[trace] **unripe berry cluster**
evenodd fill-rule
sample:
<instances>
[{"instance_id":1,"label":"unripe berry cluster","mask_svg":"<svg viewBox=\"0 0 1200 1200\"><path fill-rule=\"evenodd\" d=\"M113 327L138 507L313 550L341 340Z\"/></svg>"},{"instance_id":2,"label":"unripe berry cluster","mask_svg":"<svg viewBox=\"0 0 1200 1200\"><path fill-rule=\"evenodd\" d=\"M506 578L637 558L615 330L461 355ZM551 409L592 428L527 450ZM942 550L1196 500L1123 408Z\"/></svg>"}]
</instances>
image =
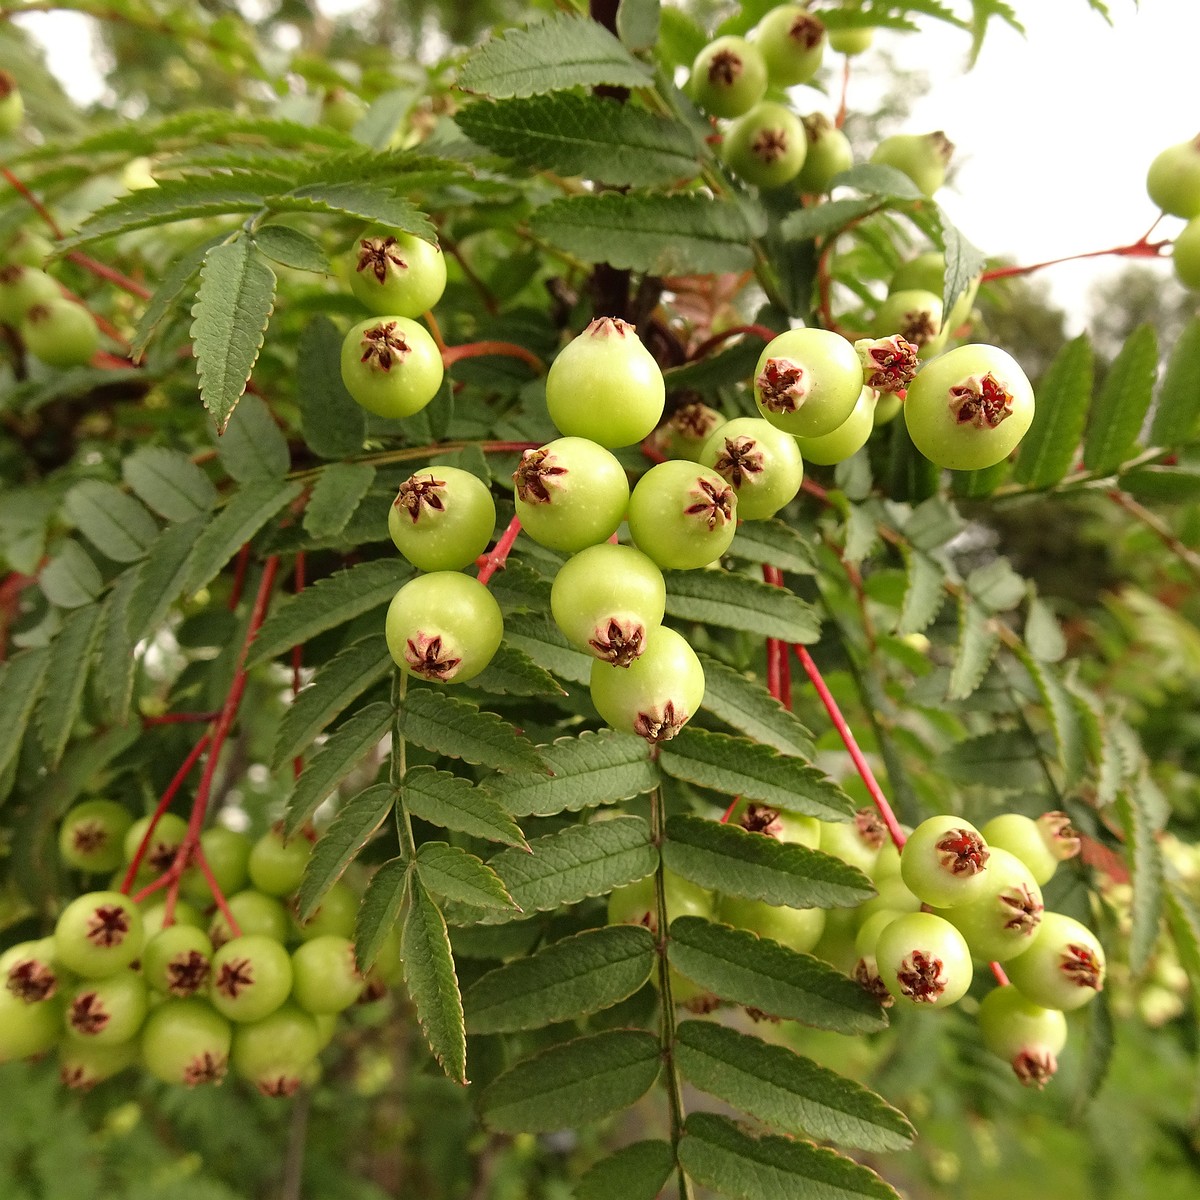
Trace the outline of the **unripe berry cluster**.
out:
<instances>
[{"instance_id":1,"label":"unripe berry cluster","mask_svg":"<svg viewBox=\"0 0 1200 1200\"><path fill-rule=\"evenodd\" d=\"M1176 277L1189 289L1200 290L1200 135L1191 140L1167 147L1154 158L1148 170L1146 183L1149 197L1164 213L1185 219L1187 223L1174 240L1172 261Z\"/></svg>"},{"instance_id":2,"label":"unripe berry cluster","mask_svg":"<svg viewBox=\"0 0 1200 1200\"><path fill-rule=\"evenodd\" d=\"M52 935L12 946L0 956L0 1062L57 1052L63 1084L83 1090L137 1064L159 1080L191 1087L221 1081L229 1068L265 1095L286 1096L319 1072L318 1055L334 1035L337 1015L359 1000L378 997L398 973L398 945L393 937L369 976L358 973L352 939L359 895L345 883L335 882L315 914L303 925L296 917L296 893L312 850L304 833L287 840L277 828L256 839L216 826L201 836L203 859L227 903L224 912L213 903L211 885L193 865L183 873L170 915L161 890L144 887L136 900L117 886L85 892L62 908ZM135 822L125 807L112 801L94 800L78 804L61 823L59 843L64 866L92 874L128 870L139 850L143 856L130 888L170 867L188 831L183 819L167 813L152 828L149 817Z\"/></svg>"}]
</instances>

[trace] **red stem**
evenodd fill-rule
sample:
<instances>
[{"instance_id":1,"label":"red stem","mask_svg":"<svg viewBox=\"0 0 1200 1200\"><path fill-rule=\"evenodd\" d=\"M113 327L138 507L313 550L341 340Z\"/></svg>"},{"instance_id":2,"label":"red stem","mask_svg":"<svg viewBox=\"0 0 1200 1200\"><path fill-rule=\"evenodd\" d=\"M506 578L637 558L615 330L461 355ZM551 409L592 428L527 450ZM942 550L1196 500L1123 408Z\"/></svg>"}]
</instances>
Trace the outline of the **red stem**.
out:
<instances>
[{"instance_id":1,"label":"red stem","mask_svg":"<svg viewBox=\"0 0 1200 1200\"><path fill-rule=\"evenodd\" d=\"M1025 266L1013 266L993 269L982 273L981 282L1025 275L1047 267L1067 262L1110 255L1140 257L1160 257L1163 249L1171 245L1170 239L1150 244L1145 235L1137 241L1128 245L1069 255Z\"/></svg>"},{"instance_id":2,"label":"red stem","mask_svg":"<svg viewBox=\"0 0 1200 1200\"><path fill-rule=\"evenodd\" d=\"M524 362L540 374L545 374L546 366L539 357L524 347L509 342L488 340L473 342L445 348L442 353L444 366L448 368L458 361L470 358L495 355L515 358Z\"/></svg>"},{"instance_id":3,"label":"red stem","mask_svg":"<svg viewBox=\"0 0 1200 1200\"><path fill-rule=\"evenodd\" d=\"M208 863L201 846L198 842L193 849L192 858L205 880L216 905L229 927L232 937L236 938L241 936L242 931L228 904L227 900Z\"/></svg>"},{"instance_id":4,"label":"red stem","mask_svg":"<svg viewBox=\"0 0 1200 1200\"><path fill-rule=\"evenodd\" d=\"M47 225L56 239L60 239L63 235L61 230L54 218L45 206L33 194L24 183L19 180L8 168L0 168L0 172L13 188L24 198Z\"/></svg>"},{"instance_id":5,"label":"red stem","mask_svg":"<svg viewBox=\"0 0 1200 1200\"><path fill-rule=\"evenodd\" d=\"M144 717L142 721L143 728L186 723L205 723L215 719L219 714L217 710L209 712L176 712Z\"/></svg>"},{"instance_id":6,"label":"red stem","mask_svg":"<svg viewBox=\"0 0 1200 1200\"><path fill-rule=\"evenodd\" d=\"M521 529L519 517L514 516L491 552L487 554L478 574L479 583L487 584L496 571L503 566Z\"/></svg>"},{"instance_id":7,"label":"red stem","mask_svg":"<svg viewBox=\"0 0 1200 1200\"><path fill-rule=\"evenodd\" d=\"M228 607L230 611L235 610L241 598L244 587L245 579L249 561L250 549L250 544L246 543L241 548L235 568L235 572Z\"/></svg>"},{"instance_id":8,"label":"red stem","mask_svg":"<svg viewBox=\"0 0 1200 1200\"><path fill-rule=\"evenodd\" d=\"M93 274L110 282L127 292L143 300L149 300L153 294L151 290L117 270L80 251L74 250L67 253L66 257Z\"/></svg>"},{"instance_id":9,"label":"red stem","mask_svg":"<svg viewBox=\"0 0 1200 1200\"><path fill-rule=\"evenodd\" d=\"M906 840L906 836L901 828L889 803L886 798L841 711L826 684L817 666L803 645L795 644L793 649L815 689L868 791L897 849L902 848Z\"/></svg>"},{"instance_id":10,"label":"red stem","mask_svg":"<svg viewBox=\"0 0 1200 1200\"><path fill-rule=\"evenodd\" d=\"M211 734L206 733L197 743L182 764L160 799L148 826L128 868L120 889L121 893L128 894L143 861L157 825L187 776L211 740Z\"/></svg>"},{"instance_id":11,"label":"red stem","mask_svg":"<svg viewBox=\"0 0 1200 1200\"><path fill-rule=\"evenodd\" d=\"M839 107L835 119L835 126L839 129L843 128L847 114L847 105L848 89L851 71L850 57L848 55L844 58L841 86L841 93Z\"/></svg>"}]
</instances>

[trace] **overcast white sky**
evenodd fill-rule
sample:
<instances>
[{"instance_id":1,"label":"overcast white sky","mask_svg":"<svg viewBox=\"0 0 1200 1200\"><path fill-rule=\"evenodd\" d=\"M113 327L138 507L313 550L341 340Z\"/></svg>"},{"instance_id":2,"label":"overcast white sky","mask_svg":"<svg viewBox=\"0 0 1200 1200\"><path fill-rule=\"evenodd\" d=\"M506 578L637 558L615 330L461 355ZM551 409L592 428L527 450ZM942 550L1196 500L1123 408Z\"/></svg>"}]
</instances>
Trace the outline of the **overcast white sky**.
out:
<instances>
[{"instance_id":1,"label":"overcast white sky","mask_svg":"<svg viewBox=\"0 0 1200 1200\"><path fill-rule=\"evenodd\" d=\"M1108 0L1114 22L1111 28L1081 0L1013 0L1028 31L1027 39L994 22L975 70L963 75L967 37L940 22L930 21L921 36L885 35L899 55L930 75L933 87L914 109L911 132L943 129L958 148L955 184L938 196L967 235L988 254L1007 254L1024 263L1131 242L1145 232L1156 215L1143 186L1147 167L1157 150L1200 133L1200 0ZM38 32L57 22L50 62L74 96L89 101L99 93L99 81L87 60L90 24L85 16L35 13L17 19ZM1118 270L1123 260L1110 258L1054 267L1043 273L1080 326L1086 292L1096 278ZM858 103L869 101L870 51L862 61ZM323 0L322 7L331 12L355 7L359 0ZM1180 228L1181 221L1165 220L1155 235L1169 236ZM1165 280L1172 278L1169 260L1152 264ZM857 103L853 78L849 103Z\"/></svg>"}]
</instances>

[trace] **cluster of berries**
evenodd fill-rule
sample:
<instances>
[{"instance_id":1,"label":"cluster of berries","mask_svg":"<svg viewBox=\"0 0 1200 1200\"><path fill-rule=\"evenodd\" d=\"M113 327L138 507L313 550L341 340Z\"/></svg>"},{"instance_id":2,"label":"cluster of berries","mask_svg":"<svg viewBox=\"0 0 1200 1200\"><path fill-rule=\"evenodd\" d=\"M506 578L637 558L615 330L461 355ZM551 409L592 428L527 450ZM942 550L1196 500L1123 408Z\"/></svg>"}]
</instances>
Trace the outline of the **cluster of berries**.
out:
<instances>
[{"instance_id":1,"label":"cluster of berries","mask_svg":"<svg viewBox=\"0 0 1200 1200\"><path fill-rule=\"evenodd\" d=\"M50 936L13 945L0 958L0 1062L57 1052L63 1083L84 1090L138 1063L159 1080L189 1086L222 1081L228 1067L267 1096L288 1096L320 1070L316 1058L333 1036L338 1014L359 1000L378 997L399 973L398 941L393 937L366 978L357 970L352 934L360 897L346 882L335 883L314 915L302 924L297 918L295 896L312 850L304 834L286 841L277 829L257 839L216 825L201 836L201 860L211 879L193 864L178 879L179 894L165 897L154 881L168 878L187 836L187 822L173 814L134 821L127 808L110 800L89 800L70 810L60 828L59 850L65 866L93 875L120 872L107 889L88 891L65 905ZM229 896L223 910L211 903L218 891Z\"/></svg>"},{"instance_id":2,"label":"cluster of berries","mask_svg":"<svg viewBox=\"0 0 1200 1200\"><path fill-rule=\"evenodd\" d=\"M1164 213L1185 219L1188 223L1173 241L1173 265L1176 276L1189 289L1200 290L1200 135L1190 140L1164 149L1152 161L1147 173L1147 190L1151 199Z\"/></svg>"},{"instance_id":3,"label":"cluster of berries","mask_svg":"<svg viewBox=\"0 0 1200 1200\"><path fill-rule=\"evenodd\" d=\"M100 347L100 334L96 322L87 308L67 296L58 282L42 266L53 253L53 247L44 237L22 229L14 235L4 250L4 263L0 268L0 322L16 331L25 350L47 366L65 368L87 365Z\"/></svg>"},{"instance_id":4,"label":"cluster of berries","mask_svg":"<svg viewBox=\"0 0 1200 1200\"><path fill-rule=\"evenodd\" d=\"M849 973L888 1007L942 1008L961 1000L972 984L975 963L987 963L1010 983L992 989L980 1001L978 1015L984 1046L1007 1061L1023 1084L1040 1087L1054 1074L1068 1033L1064 1014L1089 1002L1105 984L1105 953L1093 932L1070 916L1045 911L1041 892L1060 862L1079 853L1080 841L1064 814L1052 811L1035 820L1012 812L993 818L980 829L953 815L930 818L910 833L901 851L895 848L873 809L861 809L852 823L836 824L761 806L741 804L731 816L748 831L821 850L858 867L873 880L878 894L855 910L799 909L711 893L667 871L666 895L669 920L682 915L706 917L749 930L802 953L813 953ZM653 878L614 891L610 899L609 920L657 927ZM701 1012L716 1006L718 1000L680 976L674 998Z\"/></svg>"}]
</instances>

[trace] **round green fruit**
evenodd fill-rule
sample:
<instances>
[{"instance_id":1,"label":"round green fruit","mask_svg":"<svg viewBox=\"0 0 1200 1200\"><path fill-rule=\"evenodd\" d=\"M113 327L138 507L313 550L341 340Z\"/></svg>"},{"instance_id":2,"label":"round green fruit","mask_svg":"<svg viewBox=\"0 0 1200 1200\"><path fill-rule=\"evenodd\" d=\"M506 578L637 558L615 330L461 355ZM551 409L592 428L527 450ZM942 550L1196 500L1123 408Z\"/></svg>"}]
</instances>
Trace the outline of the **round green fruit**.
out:
<instances>
[{"instance_id":1,"label":"round green fruit","mask_svg":"<svg viewBox=\"0 0 1200 1200\"><path fill-rule=\"evenodd\" d=\"M606 448L584 437L568 436L524 452L513 476L516 513L526 534L547 548L573 553L605 541L616 531L625 515L630 493L627 476L619 460Z\"/></svg>"},{"instance_id":2,"label":"round green fruit","mask_svg":"<svg viewBox=\"0 0 1200 1200\"><path fill-rule=\"evenodd\" d=\"M365 980L357 968L354 943L349 938L328 934L305 941L293 953L293 1000L310 1014L330 1014L340 1012L356 1002L363 993Z\"/></svg>"},{"instance_id":3,"label":"round green fruit","mask_svg":"<svg viewBox=\"0 0 1200 1200\"><path fill-rule=\"evenodd\" d=\"M77 1091L89 1091L98 1084L133 1065L139 1059L139 1046L136 1040L117 1043L105 1043L65 1038L59 1045L58 1052L59 1079L64 1086Z\"/></svg>"},{"instance_id":4,"label":"round green fruit","mask_svg":"<svg viewBox=\"0 0 1200 1200\"><path fill-rule=\"evenodd\" d=\"M1200 216L1200 137L1171 146L1161 151L1152 161L1147 174L1146 187L1151 200L1166 213L1189 220Z\"/></svg>"},{"instance_id":5,"label":"round green fruit","mask_svg":"<svg viewBox=\"0 0 1200 1200\"><path fill-rule=\"evenodd\" d=\"M160 875L172 866L188 831L188 822L182 817L173 813L163 813L154 825L142 859L142 869ZM134 821L126 831L123 844L124 861L131 863L147 835L153 819L150 815Z\"/></svg>"},{"instance_id":6,"label":"round green fruit","mask_svg":"<svg viewBox=\"0 0 1200 1200\"><path fill-rule=\"evenodd\" d=\"M441 353L427 330L412 320L399 315L380 315L357 324L346 334L341 351L341 373L343 381L352 398L364 408L381 417L399 419L413 415L428 405L441 387L444 371Z\"/></svg>"},{"instance_id":7,"label":"round green fruit","mask_svg":"<svg viewBox=\"0 0 1200 1200\"><path fill-rule=\"evenodd\" d=\"M761 834L782 842L802 845L811 849L818 848L821 836L821 822L812 817L763 804L739 800L730 813L730 821L749 832Z\"/></svg>"},{"instance_id":8,"label":"round green fruit","mask_svg":"<svg viewBox=\"0 0 1200 1200\"><path fill-rule=\"evenodd\" d=\"M59 830L59 851L61 859L66 866L91 873L102 873L116 870L123 862L123 840L133 822L133 816L125 806L110 800L94 799L75 805L64 818Z\"/></svg>"},{"instance_id":9,"label":"round green fruit","mask_svg":"<svg viewBox=\"0 0 1200 1200\"><path fill-rule=\"evenodd\" d=\"M488 589L475 578L451 571L439 571L412 579L397 592L386 613L385 634L392 658L403 671L433 683L465 682L484 670L498 649L503 635L503 620L500 607Z\"/></svg>"},{"instance_id":10,"label":"round green fruit","mask_svg":"<svg viewBox=\"0 0 1200 1200\"><path fill-rule=\"evenodd\" d=\"M1042 1007L1031 1002L1016 987L1000 987L988 993L980 1003L978 1021L983 1043L988 1050L1008 1062L1022 1084L1040 1089L1057 1072L1057 1056L1066 1044L1068 1030L1065 1017L1061 1011Z\"/></svg>"},{"instance_id":11,"label":"round green fruit","mask_svg":"<svg viewBox=\"0 0 1200 1200\"><path fill-rule=\"evenodd\" d=\"M943 322L943 306L939 296L923 289L907 289L891 293L878 307L872 325L872 332L878 337L897 335L916 347L921 357L928 357L942 348L946 342L948 334Z\"/></svg>"},{"instance_id":12,"label":"round green fruit","mask_svg":"<svg viewBox=\"0 0 1200 1200\"><path fill-rule=\"evenodd\" d=\"M1184 286L1193 290L1200 290L1200 217L1191 219L1175 239L1172 251L1172 262L1175 275Z\"/></svg>"},{"instance_id":13,"label":"round green fruit","mask_svg":"<svg viewBox=\"0 0 1200 1200\"><path fill-rule=\"evenodd\" d=\"M802 123L805 131L807 147L803 165L796 179L796 185L802 192L810 194L823 194L829 191L836 176L853 166L853 151L848 137L823 114L817 113L804 118Z\"/></svg>"},{"instance_id":14,"label":"round green fruit","mask_svg":"<svg viewBox=\"0 0 1200 1200\"><path fill-rule=\"evenodd\" d=\"M821 821L819 827L819 848L859 869L869 876L873 874L881 849L888 840L887 829L872 806L858 809L849 822Z\"/></svg>"},{"instance_id":15,"label":"round green fruit","mask_svg":"<svg viewBox=\"0 0 1200 1200\"><path fill-rule=\"evenodd\" d=\"M46 365L62 369L85 365L90 362L99 347L100 335L94 318L82 305L61 296L36 303L27 309L18 329L28 351Z\"/></svg>"},{"instance_id":16,"label":"round green fruit","mask_svg":"<svg viewBox=\"0 0 1200 1200\"><path fill-rule=\"evenodd\" d=\"M901 876L905 885L925 903L938 908L947 908L981 898L991 885L987 870L990 853L986 842L975 827L961 818L949 815L931 817L920 824L907 839L900 858Z\"/></svg>"},{"instance_id":17,"label":"round green fruit","mask_svg":"<svg viewBox=\"0 0 1200 1200\"><path fill-rule=\"evenodd\" d=\"M359 894L343 879L339 879L324 894L319 905L303 923L296 917L293 922L293 931L302 940L310 940L329 935L350 939L353 935L361 901Z\"/></svg>"},{"instance_id":18,"label":"round green fruit","mask_svg":"<svg viewBox=\"0 0 1200 1200\"><path fill-rule=\"evenodd\" d=\"M901 915L884 927L876 940L875 956L878 972L886 988L897 1001L919 1007L946 1007L960 999L969 988L973 974L970 952L966 942L955 927L939 916L919 912Z\"/></svg>"},{"instance_id":19,"label":"round green fruit","mask_svg":"<svg viewBox=\"0 0 1200 1200\"><path fill-rule=\"evenodd\" d=\"M859 27L855 28L835 29L828 30L827 38L830 49L848 56L853 56L864 52L873 44L874 36L874 29L870 27Z\"/></svg>"},{"instance_id":20,"label":"round green fruit","mask_svg":"<svg viewBox=\"0 0 1200 1200\"><path fill-rule=\"evenodd\" d=\"M212 959L209 998L214 1008L224 1016L235 1022L259 1020L277 1009L288 996L292 985L291 959L283 944L270 938L252 934L232 939L215 952Z\"/></svg>"},{"instance_id":21,"label":"round green fruit","mask_svg":"<svg viewBox=\"0 0 1200 1200\"><path fill-rule=\"evenodd\" d=\"M248 880L247 865L252 843L246 834L223 826L214 826L200 834L199 847L222 895L229 896L245 888ZM181 879L181 892L197 904L207 907L212 901L212 890L202 871L193 863L185 871Z\"/></svg>"},{"instance_id":22,"label":"round green fruit","mask_svg":"<svg viewBox=\"0 0 1200 1200\"><path fill-rule=\"evenodd\" d=\"M219 1084L226 1073L232 1037L231 1023L202 998L168 999L148 1013L141 1035L141 1059L145 1068L160 1081L193 1087L209 1083Z\"/></svg>"},{"instance_id":23,"label":"round green fruit","mask_svg":"<svg viewBox=\"0 0 1200 1200\"><path fill-rule=\"evenodd\" d=\"M608 923L641 925L658 934L658 917L656 899L656 876L652 874L639 881L617 888L610 894L608 904ZM668 924L680 916L695 916L710 920L714 915L714 899L712 893L669 870L664 870L663 877L664 897Z\"/></svg>"},{"instance_id":24,"label":"round green fruit","mask_svg":"<svg viewBox=\"0 0 1200 1200\"><path fill-rule=\"evenodd\" d=\"M265 1095L272 1097L289 1097L297 1091L321 1049L321 1032L313 1016L289 1002L261 1020L237 1025L233 1033L231 1060L235 1072Z\"/></svg>"},{"instance_id":25,"label":"round green fruit","mask_svg":"<svg viewBox=\"0 0 1200 1200\"><path fill-rule=\"evenodd\" d=\"M551 612L560 631L576 647L613 666L627 666L642 653L648 631L662 624L665 608L666 589L661 571L644 553L632 547L605 542L586 548L573 556L558 570L551 588Z\"/></svg>"},{"instance_id":26,"label":"round green fruit","mask_svg":"<svg viewBox=\"0 0 1200 1200\"><path fill-rule=\"evenodd\" d=\"M352 270L349 275L351 290L369 311L380 316L418 317L432 308L440 299L446 286L446 267L443 254L437 245L414 235L381 227L372 227L363 233L352 252Z\"/></svg>"},{"instance_id":27,"label":"round green fruit","mask_svg":"<svg viewBox=\"0 0 1200 1200\"><path fill-rule=\"evenodd\" d=\"M941 131L920 135L898 134L885 138L877 145L870 158L870 162L894 167L909 177L921 192L930 197L941 187L945 180L946 171L955 147Z\"/></svg>"},{"instance_id":28,"label":"round green fruit","mask_svg":"<svg viewBox=\"0 0 1200 1200\"><path fill-rule=\"evenodd\" d=\"M715 471L732 487L737 497L737 516L744 520L766 519L773 516L796 496L803 479L803 460L795 438L761 418L741 417L728 421L715 431L701 449L699 462Z\"/></svg>"},{"instance_id":29,"label":"round green fruit","mask_svg":"<svg viewBox=\"0 0 1200 1200\"><path fill-rule=\"evenodd\" d=\"M874 389L864 386L855 405L847 419L833 431L817 437L806 438L798 436L794 438L803 459L819 465L833 465L851 457L867 443L874 427L874 415L878 394Z\"/></svg>"},{"instance_id":30,"label":"round green fruit","mask_svg":"<svg viewBox=\"0 0 1200 1200\"><path fill-rule=\"evenodd\" d=\"M6 989L0 989L0 1064L40 1055L52 1048L62 1036L62 1007L56 998L39 1003L27 1003Z\"/></svg>"},{"instance_id":31,"label":"round green fruit","mask_svg":"<svg viewBox=\"0 0 1200 1200\"><path fill-rule=\"evenodd\" d=\"M65 1023L68 1036L97 1043L116 1044L131 1041L143 1024L148 1010L148 990L143 976L134 970L123 970L104 978L80 983L68 998L65 1011Z\"/></svg>"},{"instance_id":32,"label":"round green fruit","mask_svg":"<svg viewBox=\"0 0 1200 1200\"><path fill-rule=\"evenodd\" d=\"M192 926L175 924L162 929L147 941L142 957L142 972L149 986L159 993L176 997L187 997L200 992L206 992L211 972L211 961L214 950L212 941L204 930Z\"/></svg>"},{"instance_id":33,"label":"round green fruit","mask_svg":"<svg viewBox=\"0 0 1200 1200\"><path fill-rule=\"evenodd\" d=\"M461 570L470 566L486 548L495 529L496 509L490 490L478 476L459 468L439 466L421 469L400 484L397 495L389 511L388 526L393 543L409 562L422 571Z\"/></svg>"},{"instance_id":34,"label":"round green fruit","mask_svg":"<svg viewBox=\"0 0 1200 1200\"><path fill-rule=\"evenodd\" d=\"M809 953L819 941L825 925L826 911L817 907L804 909L773 905L762 901L725 895L720 898L717 909L718 919L737 928L749 930L759 936L779 943L797 952Z\"/></svg>"},{"instance_id":35,"label":"round green fruit","mask_svg":"<svg viewBox=\"0 0 1200 1200\"><path fill-rule=\"evenodd\" d=\"M1006 813L990 819L980 831L990 845L1007 851L1021 860L1030 871L1038 884L1044 886L1054 874L1059 863L1079 853L1081 846L1080 838L1065 813L1054 811L1035 819L1016 813Z\"/></svg>"},{"instance_id":36,"label":"round green fruit","mask_svg":"<svg viewBox=\"0 0 1200 1200\"><path fill-rule=\"evenodd\" d=\"M637 547L661 568L686 570L700 568L717 559L729 549L736 531L737 493L717 472L702 465L683 460L671 460L652 467L636 484L629 498L627 517L630 533Z\"/></svg>"},{"instance_id":37,"label":"round green fruit","mask_svg":"<svg viewBox=\"0 0 1200 1200\"><path fill-rule=\"evenodd\" d=\"M727 420L722 414L701 402L695 401L676 409L654 433L653 444L664 458L697 461L701 449L706 441Z\"/></svg>"},{"instance_id":38,"label":"round green fruit","mask_svg":"<svg viewBox=\"0 0 1200 1200\"><path fill-rule=\"evenodd\" d=\"M826 31L823 23L799 4L785 4L772 9L762 19L754 31L754 43L760 49L772 86L788 87L808 82L815 75L821 64L826 43Z\"/></svg>"},{"instance_id":39,"label":"round green fruit","mask_svg":"<svg viewBox=\"0 0 1200 1200\"><path fill-rule=\"evenodd\" d=\"M25 109L22 95L13 76L5 70L0 70L0 137L6 137L17 131L23 122Z\"/></svg>"},{"instance_id":40,"label":"round green fruit","mask_svg":"<svg viewBox=\"0 0 1200 1200\"><path fill-rule=\"evenodd\" d=\"M287 939L290 928L288 912L280 900L253 889L246 889L229 897L227 901L228 907L242 934L256 934L281 942ZM212 918L207 931L215 948L223 946L235 936L224 915L218 910Z\"/></svg>"},{"instance_id":41,"label":"round green fruit","mask_svg":"<svg viewBox=\"0 0 1200 1200\"><path fill-rule=\"evenodd\" d=\"M1004 461L1016 448L1033 421L1035 403L1032 387L1018 363L1004 351L989 345L963 345L925 363L909 387L904 407L906 425L916 449L937 466L954 470L980 470Z\"/></svg>"},{"instance_id":42,"label":"round green fruit","mask_svg":"<svg viewBox=\"0 0 1200 1200\"><path fill-rule=\"evenodd\" d=\"M23 320L28 310L35 305L48 303L62 299L62 290L54 279L44 271L36 267L11 263L0 267L0 321L15 327Z\"/></svg>"},{"instance_id":43,"label":"round green fruit","mask_svg":"<svg viewBox=\"0 0 1200 1200\"><path fill-rule=\"evenodd\" d=\"M701 109L715 117L732 118L742 115L761 99L767 87L767 67L758 48L739 36L722 36L707 44L695 58L690 75L688 89L692 98Z\"/></svg>"},{"instance_id":44,"label":"round green fruit","mask_svg":"<svg viewBox=\"0 0 1200 1200\"><path fill-rule=\"evenodd\" d=\"M1103 987L1106 971L1105 954L1095 934L1079 922L1061 913L1045 912L1040 927L1029 948L1007 964L1007 972L1011 981L1027 999L1042 1007L1069 1011L1089 1003Z\"/></svg>"},{"instance_id":45,"label":"round green fruit","mask_svg":"<svg viewBox=\"0 0 1200 1200\"><path fill-rule=\"evenodd\" d=\"M659 626L647 632L642 654L628 666L616 666L598 660L592 663L590 679L591 698L601 717L614 729L635 734L654 744L674 737L700 706L704 693L704 673L698 658L685 639L669 627Z\"/></svg>"},{"instance_id":46,"label":"round green fruit","mask_svg":"<svg viewBox=\"0 0 1200 1200\"><path fill-rule=\"evenodd\" d=\"M56 958L69 970L88 979L100 978L122 971L137 959L142 950L144 934L141 913L129 897L118 892L100 891L80 895L64 909L57 921L54 936Z\"/></svg>"},{"instance_id":47,"label":"round green fruit","mask_svg":"<svg viewBox=\"0 0 1200 1200\"><path fill-rule=\"evenodd\" d=\"M48 1000L57 994L66 977L57 956L56 945L53 936L12 945L0 957L0 990L4 990L26 1003L32 1004Z\"/></svg>"},{"instance_id":48,"label":"round green fruit","mask_svg":"<svg viewBox=\"0 0 1200 1200\"><path fill-rule=\"evenodd\" d=\"M247 863L249 878L254 888L269 896L284 897L295 891L299 886L313 851L313 841L302 832L286 839L281 828L275 827L263 834L252 846Z\"/></svg>"},{"instance_id":49,"label":"round green fruit","mask_svg":"<svg viewBox=\"0 0 1200 1200\"><path fill-rule=\"evenodd\" d=\"M803 166L807 150L805 131L800 119L786 106L772 101L761 101L752 109L732 123L725 133L721 147L722 159L733 173L745 182L763 189L780 188L794 180Z\"/></svg>"},{"instance_id":50,"label":"round green fruit","mask_svg":"<svg viewBox=\"0 0 1200 1200\"><path fill-rule=\"evenodd\" d=\"M615 318L604 317L595 320L562 350L551 365L546 380L546 403L552 421L563 435L588 439L609 449L632 445L650 435L660 421L665 403L665 383L657 362L639 339L634 326Z\"/></svg>"},{"instance_id":51,"label":"round green fruit","mask_svg":"<svg viewBox=\"0 0 1200 1200\"><path fill-rule=\"evenodd\" d=\"M756 402L763 417L778 428L794 436L815 437L832 432L848 419L860 397L864 381L861 362L853 345L837 333L817 328L804 328L787 331L774 339L763 349L754 372L754 391Z\"/></svg>"},{"instance_id":52,"label":"round green fruit","mask_svg":"<svg viewBox=\"0 0 1200 1200\"><path fill-rule=\"evenodd\" d=\"M1014 855L990 844L987 870L988 888L978 898L945 910L941 913L963 934L976 957L986 961L1004 962L1022 953L1032 945L1043 916L1044 906L1040 887L1026 865Z\"/></svg>"}]
</instances>

